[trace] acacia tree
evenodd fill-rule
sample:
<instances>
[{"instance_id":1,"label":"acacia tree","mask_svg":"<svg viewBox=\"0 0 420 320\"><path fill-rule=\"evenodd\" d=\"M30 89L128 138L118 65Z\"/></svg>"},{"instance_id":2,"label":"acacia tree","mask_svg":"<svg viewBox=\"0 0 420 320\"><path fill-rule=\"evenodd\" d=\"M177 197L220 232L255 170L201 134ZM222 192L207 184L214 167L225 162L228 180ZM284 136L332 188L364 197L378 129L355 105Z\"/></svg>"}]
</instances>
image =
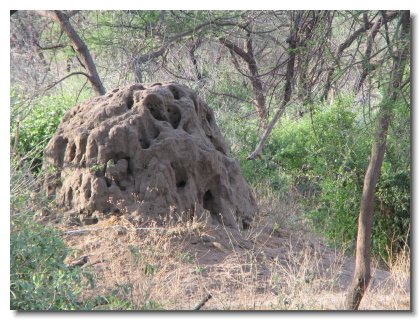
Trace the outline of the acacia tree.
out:
<instances>
[{"instance_id":1,"label":"acacia tree","mask_svg":"<svg viewBox=\"0 0 420 320\"><path fill-rule=\"evenodd\" d=\"M369 164L365 176L359 215L356 254L356 265L352 283L349 289L345 304L347 309L354 310L358 309L359 305L368 286L371 278L371 255L370 248L376 184L379 176L385 152L388 130L392 120L394 106L401 94L401 88L403 84L403 78L409 57L410 35L410 11L398 12L399 20L394 43L391 43L387 28L385 31L389 53L392 58L392 67L390 80L385 91L387 95L384 99L381 105L377 121L377 126L372 146Z\"/></svg>"},{"instance_id":2,"label":"acacia tree","mask_svg":"<svg viewBox=\"0 0 420 320\"><path fill-rule=\"evenodd\" d=\"M262 134L256 147L249 155L247 159L252 160L260 156L272 130L285 111L287 105L293 102L300 104L302 108L308 105L311 109L311 105L318 98L324 102L336 89L339 93L343 89L349 91L353 89L356 94L360 91L367 76L380 66L384 64L387 59L387 55L383 53L387 46L374 50L376 36L381 26L385 26L396 17L397 11L369 12L346 12L342 13L321 11L290 12L290 32L286 42L288 46L284 51L287 55L285 62L286 68L277 79L278 83L283 83L283 94L279 107ZM333 29L341 29L344 22L350 27L347 37L333 35ZM364 54L360 54L360 47L366 38L366 48ZM357 74L357 65L362 65L360 75ZM299 42L291 41L295 37Z\"/></svg>"},{"instance_id":3,"label":"acacia tree","mask_svg":"<svg viewBox=\"0 0 420 320\"><path fill-rule=\"evenodd\" d=\"M87 46L70 23L70 19L69 15L64 12L59 10L53 11L37 11L40 15L48 17L59 23L62 29L67 35L71 41L74 49L79 55L83 63L83 67L86 69L87 73L83 72L75 72L68 75L59 81L60 82L69 77L73 75L80 74L84 75L90 82L93 88L97 95L103 95L106 91L104 87L97 71L96 66L93 60L89 50Z\"/></svg>"},{"instance_id":4,"label":"acacia tree","mask_svg":"<svg viewBox=\"0 0 420 320\"><path fill-rule=\"evenodd\" d=\"M375 38L383 25L386 25L394 19L397 15L397 11L387 11L389 12L382 11L381 15L379 16L373 24L368 35L367 35L365 52L363 58L362 71L354 87L354 92L357 94L363 86L364 83L368 75L374 71L381 63L372 63L371 60Z\"/></svg>"},{"instance_id":5,"label":"acacia tree","mask_svg":"<svg viewBox=\"0 0 420 320\"><path fill-rule=\"evenodd\" d=\"M233 42L226 36L222 36L218 39L220 43L228 48L232 58L232 60L237 70L246 77L248 78L251 83L254 99L254 105L257 112L261 124L263 127L266 120L267 114L264 89L255 55L255 40L254 17L251 15L245 15L241 15L247 19L243 22L237 21L236 23L232 23L236 28L245 32L245 41L244 48ZM238 56L247 66L249 74L245 74L242 70L237 60Z\"/></svg>"},{"instance_id":6,"label":"acacia tree","mask_svg":"<svg viewBox=\"0 0 420 320\"><path fill-rule=\"evenodd\" d=\"M257 145L254 150L246 159L253 160L260 157L267 140L277 122L284 113L293 96L296 79L298 75L304 89L301 95L303 101L310 101L314 84L319 79L322 69L323 63L319 63L322 59L324 41L320 41L315 47L312 47L313 40L321 35L314 31L320 29L322 34L328 33L331 23L331 19L323 12L297 11L290 13L290 22L289 33L286 42L288 46L285 51L288 55L285 61L286 67L284 77L279 77L278 84L284 82L281 100L279 107L262 134ZM310 52L318 52L320 56L312 56L312 61L308 58L301 58L306 55L310 55ZM307 69L312 63L313 66L308 73Z\"/></svg>"},{"instance_id":7,"label":"acacia tree","mask_svg":"<svg viewBox=\"0 0 420 320\"><path fill-rule=\"evenodd\" d=\"M143 65L150 61L155 60L163 56L174 43L181 41L193 35L196 35L212 23L208 20L198 24L193 24L192 26L188 26L188 25L180 30L178 29L176 33L172 34L169 36L160 32L161 26L164 20L166 15L166 11L161 11L158 20L160 21L148 27L148 32L153 33L157 44L157 48L149 50L148 52L137 55L133 60L133 68L136 82L142 82L143 80L142 71Z\"/></svg>"}]
</instances>

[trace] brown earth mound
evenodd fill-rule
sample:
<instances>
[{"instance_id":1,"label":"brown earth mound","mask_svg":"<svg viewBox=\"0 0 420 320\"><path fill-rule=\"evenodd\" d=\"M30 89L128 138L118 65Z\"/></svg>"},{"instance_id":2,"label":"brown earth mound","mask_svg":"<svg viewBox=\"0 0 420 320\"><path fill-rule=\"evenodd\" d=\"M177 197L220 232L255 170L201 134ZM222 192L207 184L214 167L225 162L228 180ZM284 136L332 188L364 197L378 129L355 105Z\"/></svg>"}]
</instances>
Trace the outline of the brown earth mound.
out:
<instances>
[{"instance_id":1,"label":"brown earth mound","mask_svg":"<svg viewBox=\"0 0 420 320\"><path fill-rule=\"evenodd\" d=\"M195 216L213 223L223 223L228 226L248 228L257 209L251 190L241 175L238 162L227 155L227 149L212 111L192 90L176 83L137 84L117 89L79 105L67 112L44 152L44 167L46 171L45 188L49 196L55 195L57 204L73 212L82 223L92 223L109 214L124 214L139 222L172 216L189 219Z\"/></svg>"}]
</instances>

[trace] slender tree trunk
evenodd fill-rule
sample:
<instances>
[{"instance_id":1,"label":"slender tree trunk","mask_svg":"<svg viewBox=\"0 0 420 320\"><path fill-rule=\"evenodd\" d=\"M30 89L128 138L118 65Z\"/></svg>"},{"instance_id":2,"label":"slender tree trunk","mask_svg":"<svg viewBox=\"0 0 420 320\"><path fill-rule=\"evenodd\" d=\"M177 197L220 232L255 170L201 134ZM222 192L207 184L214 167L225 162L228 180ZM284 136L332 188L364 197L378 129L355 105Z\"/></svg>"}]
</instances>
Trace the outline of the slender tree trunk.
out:
<instances>
[{"instance_id":1,"label":"slender tree trunk","mask_svg":"<svg viewBox=\"0 0 420 320\"><path fill-rule=\"evenodd\" d=\"M71 24L68 15L62 11L58 10L53 11L37 11L41 15L46 16L60 23L61 28L67 35L71 41L73 46L75 50L80 56L81 60L87 71L87 75L90 82L93 88L97 95L103 95L106 91L99 76L94 62L88 48L84 42L77 33Z\"/></svg>"},{"instance_id":2,"label":"slender tree trunk","mask_svg":"<svg viewBox=\"0 0 420 320\"><path fill-rule=\"evenodd\" d=\"M354 90L356 94L360 91L367 76L371 70L373 66L370 62L371 55L373 43L376 36L380 29L382 22L382 17L379 17L374 24L370 33L367 40L366 48L364 57L363 68L362 73L359 80L356 84Z\"/></svg>"},{"instance_id":3,"label":"slender tree trunk","mask_svg":"<svg viewBox=\"0 0 420 320\"><path fill-rule=\"evenodd\" d=\"M254 105L259 117L259 120L262 127L266 127L267 114L265 98L262 82L259 75L258 68L254 55L251 35L248 33L247 44L247 51L244 50L224 37L218 39L224 45L230 50L233 57L235 56L233 54L238 55L247 65L249 72L249 76L247 76L250 80L252 87L254 98ZM237 70L240 71L239 65L234 57L234 63Z\"/></svg>"},{"instance_id":4,"label":"slender tree trunk","mask_svg":"<svg viewBox=\"0 0 420 320\"><path fill-rule=\"evenodd\" d=\"M371 260L370 256L371 236L372 225L374 206L374 200L376 185L378 179L384 156L386 144L386 138L390 121L391 114L390 110L385 110L379 117L379 125L375 137L375 141L372 147L370 161L365 176L359 215L356 254L356 266L351 287L346 299L346 308L352 310L357 310L361 300L368 286L371 279L371 273L370 268Z\"/></svg>"},{"instance_id":5,"label":"slender tree trunk","mask_svg":"<svg viewBox=\"0 0 420 320\"><path fill-rule=\"evenodd\" d=\"M106 91L103 85L97 72L96 67L88 48L84 42L79 36L71 24L69 18L66 14L59 10L55 10L54 12L57 20L60 24L62 29L68 36L71 40L73 44L74 48L78 53L80 55L81 59L87 70L89 75L89 80L91 84L97 95L103 95Z\"/></svg>"},{"instance_id":6,"label":"slender tree trunk","mask_svg":"<svg viewBox=\"0 0 420 320\"><path fill-rule=\"evenodd\" d=\"M299 34L299 22L300 18L299 14L295 21L294 27L287 41L289 45L289 56L286 71L286 81L284 91L283 99L279 108L263 133L260 139L258 144L255 149L247 158L247 160L253 160L261 156L261 153L269 136L275 125L281 116L284 112L287 105L291 98L293 86L292 87L293 82L295 65L296 55L296 49L299 44L298 32Z\"/></svg>"},{"instance_id":7,"label":"slender tree trunk","mask_svg":"<svg viewBox=\"0 0 420 320\"><path fill-rule=\"evenodd\" d=\"M252 85L255 99L254 102L259 114L261 126L265 128L267 118L267 114L265 96L263 88L263 84L260 78L256 61L254 56L254 52L251 34L248 34L247 45L247 51L250 59L247 63L251 76L250 80L251 80Z\"/></svg>"},{"instance_id":8,"label":"slender tree trunk","mask_svg":"<svg viewBox=\"0 0 420 320\"><path fill-rule=\"evenodd\" d=\"M408 60L409 44L410 15L409 11L403 11L400 18L401 26L401 32L396 44L400 50L393 53L393 63L390 86L388 91L389 95L383 104L378 117L378 124L371 152L371 156L365 176L359 215L356 254L356 265L353 280L348 293L345 303L346 309L357 310L371 279L371 261L370 254L372 225L374 206L374 200L376 185L380 172L384 156L386 145L386 139L393 112L392 108L399 96L404 70Z\"/></svg>"},{"instance_id":9,"label":"slender tree trunk","mask_svg":"<svg viewBox=\"0 0 420 320\"><path fill-rule=\"evenodd\" d=\"M201 39L199 38L195 40L193 38L190 49L189 50L190 59L193 64L196 77L198 81L202 80L203 76L200 70L199 69L198 62L195 55L196 50L198 49L201 44Z\"/></svg>"}]
</instances>

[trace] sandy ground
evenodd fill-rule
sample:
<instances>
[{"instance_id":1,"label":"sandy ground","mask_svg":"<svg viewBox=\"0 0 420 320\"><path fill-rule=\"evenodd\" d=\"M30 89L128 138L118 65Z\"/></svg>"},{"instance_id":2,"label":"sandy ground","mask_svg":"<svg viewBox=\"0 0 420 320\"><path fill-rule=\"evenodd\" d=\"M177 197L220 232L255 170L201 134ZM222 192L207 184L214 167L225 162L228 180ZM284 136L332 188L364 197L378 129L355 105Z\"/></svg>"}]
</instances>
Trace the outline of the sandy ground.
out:
<instances>
[{"instance_id":1,"label":"sandy ground","mask_svg":"<svg viewBox=\"0 0 420 320\"><path fill-rule=\"evenodd\" d=\"M243 231L228 229L221 226L212 226L190 223L163 228L155 226L144 228L136 228L123 218L114 217L94 225L82 227L62 227L63 237L73 252L67 261L86 255L89 261L83 268L90 270L96 275L96 288L84 291L85 297L108 293L116 288L122 288L116 294L132 303L136 309L143 307L190 310L208 295L212 296L201 310L253 310L257 309L304 310L341 310L346 290L351 281L355 264L354 259L328 247L312 236L301 232L264 227ZM359 309L399 309L408 310L410 306L410 284L409 274L395 273L373 268L373 279Z\"/></svg>"}]
</instances>

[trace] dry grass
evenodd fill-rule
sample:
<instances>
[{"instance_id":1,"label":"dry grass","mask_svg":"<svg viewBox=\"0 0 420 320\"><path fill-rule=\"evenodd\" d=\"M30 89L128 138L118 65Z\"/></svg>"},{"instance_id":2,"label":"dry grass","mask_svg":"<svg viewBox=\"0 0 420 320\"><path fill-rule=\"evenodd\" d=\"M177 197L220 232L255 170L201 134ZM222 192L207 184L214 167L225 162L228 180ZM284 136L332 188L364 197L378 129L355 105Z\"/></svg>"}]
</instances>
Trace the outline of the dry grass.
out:
<instances>
[{"instance_id":1,"label":"dry grass","mask_svg":"<svg viewBox=\"0 0 420 320\"><path fill-rule=\"evenodd\" d=\"M403 250L388 262L389 277L386 279L376 287L370 286L361 303L360 308L362 310L410 310L410 251L408 248L407 250ZM373 269L377 272L381 272L377 269Z\"/></svg>"},{"instance_id":2,"label":"dry grass","mask_svg":"<svg viewBox=\"0 0 420 320\"><path fill-rule=\"evenodd\" d=\"M85 291L84 297L93 297L99 294L106 294L119 287L117 296L121 299L129 301L135 309L160 308L175 310L190 310L205 296L210 292L213 298L202 308L214 310L257 310L261 309L290 310L333 310L342 309L343 291L343 284L347 279L342 277L346 259L341 254L328 251L322 246L314 246L310 241L300 241L287 235L275 236L260 235L256 241L242 240L239 244L225 240L232 236L239 237L233 231L225 237L221 236L225 230L211 230L199 224L195 226L177 226L166 230L156 229L139 231L127 229L124 235L121 230L126 222L120 218L112 228L105 229L67 240L70 244L79 248L78 254L88 254L97 277L97 288ZM369 289L360 309L409 309L409 292L405 291L404 284L409 276L409 269L402 267L408 262L402 259L399 264L394 265L385 286ZM283 245L282 250L276 250L271 247Z\"/></svg>"},{"instance_id":3,"label":"dry grass","mask_svg":"<svg viewBox=\"0 0 420 320\"><path fill-rule=\"evenodd\" d=\"M257 185L253 188L260 212L256 220L256 223L261 226L263 224L296 230L307 230L308 228L306 224L300 199L298 199L303 197L291 187L287 192L283 193L276 192L271 188L263 183Z\"/></svg>"},{"instance_id":4,"label":"dry grass","mask_svg":"<svg viewBox=\"0 0 420 320\"><path fill-rule=\"evenodd\" d=\"M92 230L83 234L66 234L65 238L70 247L75 248L74 257L87 254L89 259L88 267L96 274L96 287L83 292L83 299L111 293L122 300L128 301L135 310L146 309L190 310L209 293L213 296L201 309L203 310L343 310L344 294L352 275L353 260L342 253L328 248L305 231L298 228L291 231L282 227L289 226L299 219L288 212L280 217L278 209L284 208L274 194L266 194L258 201L264 205L256 226L246 231L234 230L197 221L170 223L159 227L155 225L144 229L138 229L123 217L113 217L88 228ZM410 306L410 292L407 286L410 276L409 254L405 252L389 263L389 272L375 269L377 273L359 309L382 310L408 310ZM101 309L120 308L110 304L95 307ZM290 201L287 207L296 211L297 205Z\"/></svg>"}]
</instances>

